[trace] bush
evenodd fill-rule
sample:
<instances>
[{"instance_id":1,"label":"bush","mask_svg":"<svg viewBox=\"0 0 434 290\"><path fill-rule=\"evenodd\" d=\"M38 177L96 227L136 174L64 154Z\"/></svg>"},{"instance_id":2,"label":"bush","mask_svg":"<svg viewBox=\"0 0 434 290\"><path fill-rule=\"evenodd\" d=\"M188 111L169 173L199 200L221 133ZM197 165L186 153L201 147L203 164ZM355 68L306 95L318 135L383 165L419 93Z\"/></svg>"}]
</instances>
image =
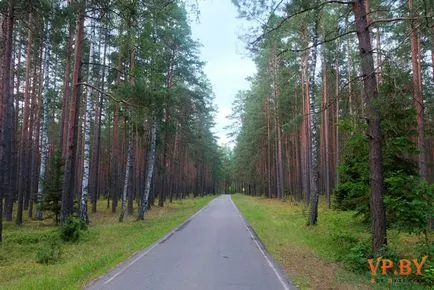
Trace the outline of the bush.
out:
<instances>
[{"instance_id":1,"label":"bush","mask_svg":"<svg viewBox=\"0 0 434 290\"><path fill-rule=\"evenodd\" d=\"M58 240L57 239L49 242L45 242L40 245L37 249L36 254L36 261L37 263L46 264L53 264L59 260L61 258L62 252L61 246Z\"/></svg>"},{"instance_id":2,"label":"bush","mask_svg":"<svg viewBox=\"0 0 434 290\"><path fill-rule=\"evenodd\" d=\"M410 233L420 234L425 232L429 225L430 217L434 216L434 197L433 188L429 186L427 182L418 177L405 175L400 171L398 171L385 178L385 184L389 194L385 196L385 203L387 210L387 214L390 225L400 231L404 231Z\"/></svg>"},{"instance_id":3,"label":"bush","mask_svg":"<svg viewBox=\"0 0 434 290\"><path fill-rule=\"evenodd\" d=\"M60 228L60 236L63 241L68 242L77 242L79 241L83 231L87 230L87 225L83 223L78 219L74 217L69 217L65 222Z\"/></svg>"},{"instance_id":4,"label":"bush","mask_svg":"<svg viewBox=\"0 0 434 290\"><path fill-rule=\"evenodd\" d=\"M59 219L61 207L62 181L63 183L63 162L60 150L56 150L49 162L45 178L43 182L44 194L44 198L42 206L42 210L50 212L56 224L59 224Z\"/></svg>"},{"instance_id":5,"label":"bush","mask_svg":"<svg viewBox=\"0 0 434 290\"><path fill-rule=\"evenodd\" d=\"M337 258L338 260L342 260L346 254L350 251L350 249L356 245L359 241L357 238L350 233L342 232L338 232L336 233L332 233L331 236L332 240L335 245L339 245L340 246L336 248L337 252Z\"/></svg>"},{"instance_id":6,"label":"bush","mask_svg":"<svg viewBox=\"0 0 434 290\"><path fill-rule=\"evenodd\" d=\"M368 269L368 261L371 251L371 245L370 241L365 240L357 242L354 246L349 249L347 253L343 256L342 260L347 266L351 271L358 272L366 272Z\"/></svg>"},{"instance_id":7,"label":"bush","mask_svg":"<svg viewBox=\"0 0 434 290\"><path fill-rule=\"evenodd\" d=\"M433 241L428 243L420 243L416 248L416 252L417 256L416 257L420 259L421 258L425 256L429 256L425 263L423 267L423 271L421 276L417 276L416 279L422 283L429 285L433 285L434 283L434 259L433 261L434 253L434 245Z\"/></svg>"}]
</instances>

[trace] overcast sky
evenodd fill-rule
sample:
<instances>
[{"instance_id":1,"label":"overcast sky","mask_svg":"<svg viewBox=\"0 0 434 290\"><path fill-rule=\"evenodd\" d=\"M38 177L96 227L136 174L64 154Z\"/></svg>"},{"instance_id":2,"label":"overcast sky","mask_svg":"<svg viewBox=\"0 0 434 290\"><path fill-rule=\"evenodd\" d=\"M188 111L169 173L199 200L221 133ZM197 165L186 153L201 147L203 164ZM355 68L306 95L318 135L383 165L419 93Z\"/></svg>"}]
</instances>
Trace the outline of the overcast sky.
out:
<instances>
[{"instance_id":1,"label":"overcast sky","mask_svg":"<svg viewBox=\"0 0 434 290\"><path fill-rule=\"evenodd\" d=\"M241 34L241 27L244 21L237 18L237 13L236 8L231 2L231 0L199 0L200 19L191 23L192 29L193 39L199 40L203 46L201 49L201 60L206 61L205 72L211 82L215 96L214 102L218 107L218 112L215 119L216 125L214 130L219 139L219 144L222 145L228 142L226 135L227 133L223 128L231 123L225 117L231 113L231 105L238 91L246 89L250 86L245 77L253 75L256 71L254 63L245 55L244 44L239 38Z\"/></svg>"}]
</instances>

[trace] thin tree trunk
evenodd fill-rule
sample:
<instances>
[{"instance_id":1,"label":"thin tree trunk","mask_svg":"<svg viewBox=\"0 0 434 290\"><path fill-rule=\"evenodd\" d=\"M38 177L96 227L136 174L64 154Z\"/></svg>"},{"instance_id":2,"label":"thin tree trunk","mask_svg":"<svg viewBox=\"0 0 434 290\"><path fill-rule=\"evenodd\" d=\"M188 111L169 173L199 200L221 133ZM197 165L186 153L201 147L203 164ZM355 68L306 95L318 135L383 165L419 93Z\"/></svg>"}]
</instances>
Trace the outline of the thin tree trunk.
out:
<instances>
[{"instance_id":1,"label":"thin tree trunk","mask_svg":"<svg viewBox=\"0 0 434 290\"><path fill-rule=\"evenodd\" d=\"M84 134L84 150L83 171L83 175L81 187L82 195L81 193L80 212L80 218L81 222L88 224L89 223L88 210L89 181L90 162L91 152L91 124L94 107L92 93L92 89L88 86L85 99L86 109L85 115ZM92 63L94 63L96 58L95 55L95 48L94 41L96 37L95 24L94 20L92 18L91 23L90 50L89 53L88 76L88 81L91 85L93 82L93 67ZM96 17L95 12L94 13L93 17Z\"/></svg>"},{"instance_id":2,"label":"thin tree trunk","mask_svg":"<svg viewBox=\"0 0 434 290\"><path fill-rule=\"evenodd\" d=\"M128 142L127 161L125 173L124 184L122 198L122 208L121 213L119 218L119 222L123 222L124 217L126 212L127 212L127 201L128 195L132 193L131 190L130 183L131 185L130 179L130 175L132 171L133 167L133 163L132 158L133 154L131 137L131 133L130 131L129 136L129 137L127 141Z\"/></svg>"},{"instance_id":3,"label":"thin tree trunk","mask_svg":"<svg viewBox=\"0 0 434 290\"><path fill-rule=\"evenodd\" d=\"M98 191L100 190L99 186L100 182L99 174L100 166L100 154L101 141L102 113L104 105L104 100L103 95L101 92L97 104L97 112L95 120L95 136L93 152L94 152L93 156L94 158L93 162L94 164L93 168L94 172L93 173L94 179L92 197L92 212L96 213L97 211ZM107 48L107 33L105 33L104 39L103 60L103 64L101 80L101 90L104 91L105 85L106 60Z\"/></svg>"},{"instance_id":4,"label":"thin tree trunk","mask_svg":"<svg viewBox=\"0 0 434 290\"><path fill-rule=\"evenodd\" d=\"M271 184L272 180L271 175L271 131L270 125L271 127L270 120L270 103L269 98L268 96L266 101L267 119L267 155L268 153L267 160L267 167L268 181L267 179L268 188L267 197L270 198L272 197L272 193Z\"/></svg>"},{"instance_id":5,"label":"thin tree trunk","mask_svg":"<svg viewBox=\"0 0 434 290\"><path fill-rule=\"evenodd\" d=\"M28 189L26 185L28 184L27 176L28 168L28 162L27 158L29 152L27 151L28 147L29 118L30 102L31 73L32 57L32 44L33 40L32 38L33 32L29 27L28 31L26 61L25 84L24 94L23 121L21 131L19 159L19 184L17 204L17 209L16 224L21 226L23 217L23 207L24 197ZM28 25L32 28L33 18L31 8L28 14ZM35 69L36 67L36 60L35 62Z\"/></svg>"},{"instance_id":6,"label":"thin tree trunk","mask_svg":"<svg viewBox=\"0 0 434 290\"><path fill-rule=\"evenodd\" d=\"M340 100L339 95L340 95L339 76L339 43L338 41L336 50L335 61L336 78L335 81L335 99L336 97L335 104L336 102L335 111L335 128L334 126L335 134L335 140L334 138L335 146L335 168L336 172L335 177L335 188L339 183L339 171L338 169L340 161L340 156L339 127L339 118L340 108L339 104ZM352 70L348 71L349 84L351 84L351 71ZM349 45L347 45L347 50L349 53ZM349 87L349 94L352 94Z\"/></svg>"},{"instance_id":7,"label":"thin tree trunk","mask_svg":"<svg viewBox=\"0 0 434 290\"><path fill-rule=\"evenodd\" d=\"M411 28L410 36L412 72L413 96L413 105L416 113L417 123L417 129L418 135L417 140L417 144L419 152L418 162L419 168L419 174L423 179L427 179L426 150L424 128L424 102L422 92L421 78L420 49L420 43L419 20L412 20L410 28ZM408 6L411 14L414 16L413 0L408 0Z\"/></svg>"},{"instance_id":8,"label":"thin tree trunk","mask_svg":"<svg viewBox=\"0 0 434 290\"><path fill-rule=\"evenodd\" d=\"M314 47L312 51L311 73L310 88L309 87L310 95L310 109L309 111L310 119L311 153L310 151L311 159L311 168L310 183L311 187L310 206L309 218L308 225L317 225L318 213L319 185L319 159L318 132L318 115L316 110L315 89L316 85L315 84L316 67L317 57L318 28L319 22L319 15L318 10L315 14L314 39Z\"/></svg>"},{"instance_id":9,"label":"thin tree trunk","mask_svg":"<svg viewBox=\"0 0 434 290\"><path fill-rule=\"evenodd\" d=\"M154 173L155 162L156 154L156 146L157 130L156 117L152 117L152 120L150 136L150 144L148 153L147 166L147 170L145 184L145 188L143 196L141 202L139 211L138 220L144 220L144 214L148 207L150 191L151 191L151 186Z\"/></svg>"},{"instance_id":10,"label":"thin tree trunk","mask_svg":"<svg viewBox=\"0 0 434 290\"><path fill-rule=\"evenodd\" d=\"M374 103L378 96L377 86L370 34L366 13L366 0L357 0L352 3L353 13L354 11L361 61L361 67L364 83L364 97L365 101L368 126L369 167L371 224L372 230L372 247L374 253L378 253L382 246L387 244L386 221L384 201L384 186L383 171L382 148L382 139L380 121L380 114Z\"/></svg>"},{"instance_id":11,"label":"thin tree trunk","mask_svg":"<svg viewBox=\"0 0 434 290\"><path fill-rule=\"evenodd\" d=\"M327 71L326 56L325 47L324 49L323 72L323 88L324 106L323 111L324 109L324 124L323 122L324 130L324 169L325 167L324 174L324 182L325 190L328 206L330 209L331 205L330 183L329 160L329 121L328 98L327 75Z\"/></svg>"},{"instance_id":12,"label":"thin tree trunk","mask_svg":"<svg viewBox=\"0 0 434 290\"><path fill-rule=\"evenodd\" d=\"M60 146L62 154L62 158L65 159L66 155L68 139L68 131L69 113L71 94L70 90L71 60L74 38L74 26L72 22L69 25L69 34L66 47L65 65L64 74L63 93L62 114L60 136ZM68 6L71 6L72 0L68 0Z\"/></svg>"},{"instance_id":13,"label":"thin tree trunk","mask_svg":"<svg viewBox=\"0 0 434 290\"><path fill-rule=\"evenodd\" d=\"M40 150L41 158L39 172L39 179L36 200L37 205L36 210L36 218L40 221L43 217L43 212L42 208L43 204L43 199L44 185L45 175L48 157L48 133L48 126L49 118L48 120L49 108L49 92L50 78L49 74L50 54L50 21L48 17L46 20L46 34L44 54L44 68L43 73L44 81L41 104L42 114L41 144Z\"/></svg>"}]
</instances>

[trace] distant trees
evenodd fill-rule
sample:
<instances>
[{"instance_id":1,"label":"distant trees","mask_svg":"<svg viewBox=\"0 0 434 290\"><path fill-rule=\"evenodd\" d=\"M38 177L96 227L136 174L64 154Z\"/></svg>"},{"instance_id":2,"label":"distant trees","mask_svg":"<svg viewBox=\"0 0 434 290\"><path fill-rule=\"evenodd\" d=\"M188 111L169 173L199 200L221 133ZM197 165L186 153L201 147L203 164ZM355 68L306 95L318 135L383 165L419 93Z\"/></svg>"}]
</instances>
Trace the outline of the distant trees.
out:
<instances>
[{"instance_id":1,"label":"distant trees","mask_svg":"<svg viewBox=\"0 0 434 290\"><path fill-rule=\"evenodd\" d=\"M387 8L377 1L304 1L253 1L233 0L241 16L250 19L260 19L264 24L247 32L248 46L255 57L258 73L252 78L250 90L241 93L236 102L241 123L236 134L236 146L234 150L234 179L245 187L257 189L252 194L264 194L270 197L291 198L308 202L310 206L308 224L314 225L317 221L318 192L324 192L331 205L331 193L338 188L338 199L345 203L348 196L343 197L342 193L350 194L358 183L358 193L363 193L358 205L370 211L369 219L372 225L373 251L377 252L386 242L386 211L390 214L392 196L385 198L385 192L390 193L391 181L386 173L389 168L389 158L402 158L402 153L411 160L418 159L419 177L429 181L434 180L433 162L433 156L428 157L424 146L433 148L432 138L426 138L427 128L433 128L433 119L423 112L432 111L432 102L422 99L422 91L431 96L432 77L423 77L421 67L432 66L428 51L432 46L429 39L432 31L422 28L421 23L430 23L431 7L422 1L401 1ZM394 138L389 138L389 126L397 127L401 120L390 119L382 110L387 103L386 99L392 97L390 90L396 92L393 101L405 107L408 113L394 117L414 121L403 131L395 130ZM418 151L404 150L391 157L388 142L399 142L394 139L417 144ZM276 109L270 111L270 101L273 95L271 89L279 93ZM268 63L272 63L273 55L279 60L277 73L270 72ZM358 133L367 136L357 142L366 142L366 150L354 143ZM404 137L412 128L417 129L417 137ZM412 116L407 103L410 99L417 114ZM357 151L367 163L355 163ZM279 185L283 181L285 194L281 197ZM415 194L409 199L422 201L420 195ZM354 33L357 37L358 48L351 44L351 39L356 39ZM278 149L280 140L284 140L282 150ZM282 153L283 165L278 164ZM412 167L407 162L403 169ZM424 183L417 177L415 183ZM395 171L400 177L406 174ZM417 225L423 227L423 223L419 220ZM412 83L407 82L412 74ZM416 171L408 174L416 176Z\"/></svg>"},{"instance_id":2,"label":"distant trees","mask_svg":"<svg viewBox=\"0 0 434 290\"><path fill-rule=\"evenodd\" d=\"M114 213L118 209L118 199L122 198L122 216L134 213L134 200L139 203L138 219L143 219L144 213L158 196L160 206L167 200L182 198L190 194L201 195L218 192L223 173L221 153L211 132L212 122L212 92L203 70L203 65L198 56L197 43L192 40L185 5L182 1L79 1L4 1L0 4L1 38L0 72L1 76L0 95L0 158L1 162L0 185L0 216L11 221L13 209L17 209L16 224L22 224L25 210L31 218L43 219L45 212L52 212L61 223L73 215L80 216L82 222L89 222L87 206L91 200L93 213L97 211L97 203L100 197L106 197Z\"/></svg>"}]
</instances>

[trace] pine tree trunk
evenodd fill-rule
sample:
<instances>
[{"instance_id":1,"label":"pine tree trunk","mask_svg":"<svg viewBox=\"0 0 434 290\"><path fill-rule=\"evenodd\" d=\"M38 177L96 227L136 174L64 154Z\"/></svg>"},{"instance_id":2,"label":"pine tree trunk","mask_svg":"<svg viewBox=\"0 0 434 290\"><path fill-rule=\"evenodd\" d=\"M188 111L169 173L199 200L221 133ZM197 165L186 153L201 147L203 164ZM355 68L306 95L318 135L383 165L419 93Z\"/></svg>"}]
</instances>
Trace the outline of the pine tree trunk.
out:
<instances>
[{"instance_id":1,"label":"pine tree trunk","mask_svg":"<svg viewBox=\"0 0 434 290\"><path fill-rule=\"evenodd\" d=\"M325 48L324 49L323 72L323 88L324 108L323 106L324 114L323 124L324 130L324 184L328 207L331 208L331 202L330 183L329 160L329 110L328 97L327 76L327 72L326 55Z\"/></svg>"},{"instance_id":2,"label":"pine tree trunk","mask_svg":"<svg viewBox=\"0 0 434 290\"><path fill-rule=\"evenodd\" d=\"M69 108L68 136L67 140L65 165L63 186L62 191L62 198L61 221L63 224L69 216L73 213L74 191L74 185L77 162L76 157L79 119L80 105L79 83L79 79L81 56L82 45L84 25L84 8L82 7L79 12L77 22L75 42L74 65L74 70L72 84L73 85L72 89L71 100Z\"/></svg>"},{"instance_id":3,"label":"pine tree trunk","mask_svg":"<svg viewBox=\"0 0 434 290\"><path fill-rule=\"evenodd\" d=\"M31 76L32 54L32 38L33 32L29 27L28 31L26 61L25 84L24 94L23 119L21 131L19 159L19 183L17 205L17 209L16 224L21 226L23 217L23 207L24 197L28 189L26 185L28 184L27 176L28 168L28 162L27 158L29 152L27 151L28 147L29 118L30 116L29 109L30 111L30 98ZM33 18L32 12L30 9L28 16L28 25L32 28Z\"/></svg>"},{"instance_id":4,"label":"pine tree trunk","mask_svg":"<svg viewBox=\"0 0 434 290\"><path fill-rule=\"evenodd\" d=\"M269 98L268 96L266 101L267 125L267 173L268 177L267 184L268 186L267 197L270 198L272 197L272 186L271 181L272 183L271 162L271 130L270 125L271 127L270 121L271 117L270 116L270 103Z\"/></svg>"},{"instance_id":5,"label":"pine tree trunk","mask_svg":"<svg viewBox=\"0 0 434 290\"><path fill-rule=\"evenodd\" d=\"M355 18L361 61L361 68L363 76L364 86L364 96L366 107L366 116L368 124L369 169L370 193L370 206L372 234L372 247L374 253L378 253L382 246L387 244L386 223L384 199L384 186L383 171L382 148L382 139L379 112L374 103L378 96L377 85L370 34L366 13L366 0L355 0L352 5Z\"/></svg>"},{"instance_id":6,"label":"pine tree trunk","mask_svg":"<svg viewBox=\"0 0 434 290\"><path fill-rule=\"evenodd\" d=\"M417 140L417 144L419 152L418 162L419 166L419 175L426 180L427 178L426 152L424 126L425 128L424 119L424 102L422 92L420 52L420 41L419 20L412 20L410 28L411 28L410 36L412 72L413 96L413 105L416 113L417 123L417 129L418 135ZM408 0L408 7L413 17L415 13L413 5L413 0Z\"/></svg>"},{"instance_id":7,"label":"pine tree trunk","mask_svg":"<svg viewBox=\"0 0 434 290\"><path fill-rule=\"evenodd\" d=\"M69 34L66 47L65 65L64 74L63 92L62 113L61 125L60 136L60 146L62 154L62 158L65 159L66 155L68 139L68 133L69 111L71 99L70 77L71 73L71 59L73 51L74 35L74 27L73 23L69 23ZM71 1L73 0L68 0L68 6L71 6Z\"/></svg>"},{"instance_id":8,"label":"pine tree trunk","mask_svg":"<svg viewBox=\"0 0 434 290\"><path fill-rule=\"evenodd\" d=\"M335 133L334 143L335 167L336 172L335 177L335 188L339 183L339 171L338 169L340 161L340 157L339 126L338 127L339 119L340 107L339 103L340 101L339 94L340 96L339 71L339 42L337 46L335 58L335 68L336 72L335 87L335 99L336 97L335 104L336 102L335 109L335 125L334 129ZM348 73L348 77L351 78L351 69ZM349 91L350 97L352 93L349 87ZM347 50L349 51L349 46L347 46ZM349 80L350 85L352 80Z\"/></svg>"},{"instance_id":9,"label":"pine tree trunk","mask_svg":"<svg viewBox=\"0 0 434 290\"><path fill-rule=\"evenodd\" d=\"M0 14L0 23L1 25L0 34L0 101L1 105L0 110L0 165L0 232L0 242L2 241L3 197L3 193L10 190L10 180L7 180L8 173L10 170L10 158L12 150L12 138L14 137L12 116L13 104L13 96L10 89L11 85L10 78L10 72L12 57L12 42L14 19L14 5L13 1L8 1L7 4L8 8L6 14Z\"/></svg>"}]
</instances>

